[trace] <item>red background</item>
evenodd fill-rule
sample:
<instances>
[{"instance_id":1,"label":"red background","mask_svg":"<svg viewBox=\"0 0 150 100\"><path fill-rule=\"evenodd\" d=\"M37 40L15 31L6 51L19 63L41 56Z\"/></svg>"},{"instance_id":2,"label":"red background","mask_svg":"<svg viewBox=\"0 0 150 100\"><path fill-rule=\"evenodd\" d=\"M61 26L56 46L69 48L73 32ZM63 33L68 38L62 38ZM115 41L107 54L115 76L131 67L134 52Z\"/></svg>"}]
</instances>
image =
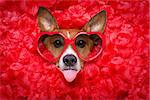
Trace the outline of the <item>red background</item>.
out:
<instances>
[{"instance_id":1,"label":"red background","mask_svg":"<svg viewBox=\"0 0 150 100\"><path fill-rule=\"evenodd\" d=\"M149 60L148 62L149 54L148 56L149 47L148 49L149 33L149 12L148 14L149 2L147 1L136 0L134 1L105 1L93 0L89 1L75 0L71 1L53 0L43 2L41 1L14 1L1 0L0 3L0 96L1 100L5 99L17 99L21 100L27 99L31 100L38 99L44 100L49 99L65 99L69 100L74 99L96 99L104 100L111 99L121 100L125 98L128 100L148 100L149 79L148 66ZM97 62L90 63L86 64L83 70L78 75L76 80L72 83L67 83L63 77L63 75L57 70L55 65L51 65L40 57L36 50L34 46L34 41L35 37L40 31L38 27L36 14L39 6L43 6L49 9L56 19L58 23L61 28L80 28L93 16L100 11L104 9L107 13L107 24L104 33L106 37L107 45L101 57L99 57Z\"/></svg>"}]
</instances>

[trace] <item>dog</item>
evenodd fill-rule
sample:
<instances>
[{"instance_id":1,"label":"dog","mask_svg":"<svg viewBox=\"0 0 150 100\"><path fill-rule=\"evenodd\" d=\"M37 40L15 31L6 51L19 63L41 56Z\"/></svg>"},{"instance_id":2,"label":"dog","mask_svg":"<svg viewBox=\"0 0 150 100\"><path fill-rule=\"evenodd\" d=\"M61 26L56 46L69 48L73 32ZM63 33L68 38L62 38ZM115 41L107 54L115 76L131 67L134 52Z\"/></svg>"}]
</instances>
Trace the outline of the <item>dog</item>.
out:
<instances>
[{"instance_id":1,"label":"dog","mask_svg":"<svg viewBox=\"0 0 150 100\"><path fill-rule=\"evenodd\" d=\"M72 48L72 45L68 45L64 52L63 50L64 40L64 39L62 36L58 35L54 35L52 36L48 36L43 39L43 42L54 57L58 57L59 56L61 51L63 51L63 52L59 58L59 60L55 63L56 65L63 74L65 78L68 82L72 82L76 77L77 73L84 67L84 60L80 58L76 51ZM106 11L104 10L100 12L93 17L80 29L60 29L53 15L47 9L43 7L39 7L38 14L38 24L41 32L59 32L61 33L69 39L75 38L73 37L76 36L77 33L82 32L98 32L103 33L106 23ZM88 36L81 35L81 36L76 39L75 46L77 46L78 53L82 55L82 57L86 58L91 51L91 49L93 46L95 42L91 41Z\"/></svg>"}]
</instances>

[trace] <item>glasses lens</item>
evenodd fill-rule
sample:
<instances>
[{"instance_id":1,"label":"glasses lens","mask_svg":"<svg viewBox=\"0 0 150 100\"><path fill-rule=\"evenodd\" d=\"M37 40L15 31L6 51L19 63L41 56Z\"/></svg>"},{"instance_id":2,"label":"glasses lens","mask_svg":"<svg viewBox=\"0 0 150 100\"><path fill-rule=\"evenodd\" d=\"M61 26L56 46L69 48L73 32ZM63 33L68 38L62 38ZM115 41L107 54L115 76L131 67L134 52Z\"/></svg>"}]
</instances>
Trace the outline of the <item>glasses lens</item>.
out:
<instances>
[{"instance_id":1,"label":"glasses lens","mask_svg":"<svg viewBox=\"0 0 150 100\"><path fill-rule=\"evenodd\" d=\"M80 34L79 37L78 35L75 41L75 43L76 49L80 57L87 60L93 58L99 54L99 52L101 52L102 45L102 41L101 37L98 36L100 35L92 34L93 35Z\"/></svg>"},{"instance_id":2,"label":"glasses lens","mask_svg":"<svg viewBox=\"0 0 150 100\"><path fill-rule=\"evenodd\" d=\"M44 58L50 60L48 61L52 61L58 57L59 57L62 52L64 48L64 43L65 45L64 40L64 39L61 35L57 34L49 35L46 34L42 35L38 41L38 48L40 53Z\"/></svg>"}]
</instances>

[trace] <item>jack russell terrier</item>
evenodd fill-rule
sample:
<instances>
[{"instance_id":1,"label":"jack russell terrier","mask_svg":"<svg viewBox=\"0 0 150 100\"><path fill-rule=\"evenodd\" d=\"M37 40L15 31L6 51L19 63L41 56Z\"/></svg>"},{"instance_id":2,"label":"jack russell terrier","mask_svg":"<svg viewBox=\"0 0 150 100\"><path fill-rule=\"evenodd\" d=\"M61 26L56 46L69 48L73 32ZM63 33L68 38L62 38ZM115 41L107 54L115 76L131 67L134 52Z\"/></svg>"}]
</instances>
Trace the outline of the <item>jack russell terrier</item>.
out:
<instances>
[{"instance_id":1,"label":"jack russell terrier","mask_svg":"<svg viewBox=\"0 0 150 100\"><path fill-rule=\"evenodd\" d=\"M46 8L42 7L40 7L38 11L38 22L41 33L37 35L37 49L40 55L51 63L55 63L59 70L61 71L65 78L68 82L72 82L76 77L77 73L84 67L84 63L87 62L92 61L101 54L105 44L105 39L103 34L106 22L106 11L103 10L90 19L88 23L84 25L84 27L80 29L60 29L54 17Z\"/></svg>"}]
</instances>

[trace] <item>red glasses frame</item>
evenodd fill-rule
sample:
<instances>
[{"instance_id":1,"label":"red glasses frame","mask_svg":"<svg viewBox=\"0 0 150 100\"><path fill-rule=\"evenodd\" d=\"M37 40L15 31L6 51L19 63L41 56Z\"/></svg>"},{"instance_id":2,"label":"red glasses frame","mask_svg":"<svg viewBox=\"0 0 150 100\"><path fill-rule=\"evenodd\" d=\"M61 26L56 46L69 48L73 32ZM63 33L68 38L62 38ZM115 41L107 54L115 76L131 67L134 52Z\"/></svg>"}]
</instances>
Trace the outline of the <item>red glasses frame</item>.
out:
<instances>
[{"instance_id":1,"label":"red glasses frame","mask_svg":"<svg viewBox=\"0 0 150 100\"><path fill-rule=\"evenodd\" d=\"M69 45L71 45L73 49L77 54L79 57L80 58L85 61L91 61L98 57L101 53L103 50L105 46L105 37L102 33L98 32L80 32L75 35L72 39L70 39L66 36L63 34L59 32L41 32L39 35L38 33L35 41L35 45L38 52L41 56L43 58L46 60L51 62L54 63L58 60L63 53ZM82 34L89 35L95 34L99 36L102 40L102 45L100 51L94 56L90 58L86 58L86 59L81 56L77 50L75 45L75 41L78 36ZM41 36L46 35L50 35L50 36L55 34L58 34L62 36L64 39L64 44L65 42L64 48L60 55L58 57L54 58L50 58L46 56L43 55L39 49L39 45L38 47L39 43L39 38L40 40ZM51 55L49 51L48 51L50 55Z\"/></svg>"}]
</instances>

